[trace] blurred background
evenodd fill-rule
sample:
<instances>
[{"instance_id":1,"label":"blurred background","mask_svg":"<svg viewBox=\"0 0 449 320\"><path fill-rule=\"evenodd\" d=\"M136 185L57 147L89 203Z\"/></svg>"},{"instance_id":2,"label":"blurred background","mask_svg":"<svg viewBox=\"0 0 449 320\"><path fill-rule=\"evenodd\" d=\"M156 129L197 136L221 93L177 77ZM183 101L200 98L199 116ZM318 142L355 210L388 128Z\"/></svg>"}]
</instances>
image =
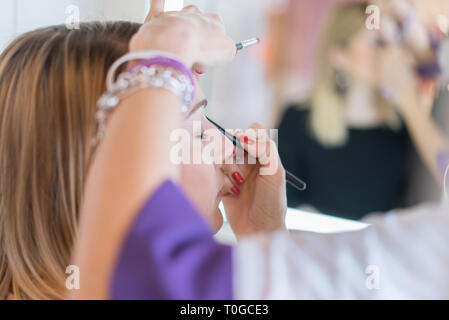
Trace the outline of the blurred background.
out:
<instances>
[{"instance_id":1,"label":"blurred background","mask_svg":"<svg viewBox=\"0 0 449 320\"><path fill-rule=\"evenodd\" d=\"M348 208L355 213L349 217L339 213L346 208L346 203L340 199L326 199L326 194L319 194L320 198L325 198L326 204L322 206L310 195L292 196L295 191L289 190L289 202L290 206L352 219L362 219L369 210L379 211L399 206L408 206L427 201L438 200L441 195L441 188L420 159L412 143L405 138L401 142L401 153L394 152L390 159L398 159L396 163L389 161L388 149L379 147L383 156L375 159L364 149L352 149L351 145L357 138L347 140L348 149L340 145L329 146L312 142L303 149L299 147L306 133L296 129L308 124L288 121L297 116L284 117L289 108L300 109L310 105L314 88L320 83L317 79L320 52L329 24L329 19L336 7L346 4L360 1L344 0L167 0L167 10L177 10L188 4L195 4L205 11L218 13L224 20L231 37L237 41L259 36L261 44L241 53L232 65L217 68L206 73L202 80L202 86L209 100L208 115L227 128L245 128L256 121L270 128L277 128L285 124L284 136L280 135L281 154L292 167L287 169L294 171L295 161L306 163L303 172L293 172L308 180L310 192L325 188L314 181L319 181L330 190L340 190L353 199L367 186L366 195L387 193L388 187L397 186L384 196L388 198L386 207L372 208L362 203L359 208ZM142 22L149 8L148 0L38 0L2 0L0 14L0 51L17 35L41 26L64 23L78 15L81 21L102 20L127 20ZM410 1L397 1L413 7L414 17L421 25L430 30L437 24L445 34L448 24L448 6L445 0ZM437 87L437 93L430 109L431 116L443 131L449 133L448 123L448 89L446 83ZM311 162L317 163L313 157L317 155L327 161L324 165L329 166L329 178L314 177L309 174ZM383 133L379 135L370 135L370 139L360 144L377 146L383 139L391 141ZM363 163L364 156L375 162L368 167L352 163L353 156ZM361 181L351 179L350 173L358 169L365 173L369 171L370 175L358 175ZM290 152L295 155L302 150L307 159L290 160ZM335 171L341 171L344 178L339 181L332 181ZM380 176L394 180L373 183ZM338 69L337 76L344 80L348 77ZM389 0L371 2L381 7ZM340 160L346 156L349 161L338 162L333 158ZM355 132L354 137L360 136L359 132ZM355 156L358 151L362 157ZM320 167L321 172L327 171Z\"/></svg>"}]
</instances>

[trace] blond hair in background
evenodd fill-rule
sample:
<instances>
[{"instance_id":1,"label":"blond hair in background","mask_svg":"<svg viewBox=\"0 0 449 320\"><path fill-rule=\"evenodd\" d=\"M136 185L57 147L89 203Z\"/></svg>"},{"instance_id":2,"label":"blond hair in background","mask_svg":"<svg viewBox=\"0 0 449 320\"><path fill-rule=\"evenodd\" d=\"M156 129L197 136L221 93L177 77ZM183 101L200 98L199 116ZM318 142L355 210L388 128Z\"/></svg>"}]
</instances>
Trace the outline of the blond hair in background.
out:
<instances>
[{"instance_id":1,"label":"blond hair in background","mask_svg":"<svg viewBox=\"0 0 449 320\"><path fill-rule=\"evenodd\" d=\"M123 22L113 23L82 23L79 30L69 30L64 26L49 27L30 32L20 36L9 45L0 56L0 299L12 298L19 299L54 299L63 298L65 291L66 268L70 263L72 247L77 234L78 218L88 164L92 155L91 142L96 130L96 101L105 89L106 73L113 62L128 51L128 43L132 36L140 28L138 24Z\"/></svg>"},{"instance_id":2,"label":"blond hair in background","mask_svg":"<svg viewBox=\"0 0 449 320\"><path fill-rule=\"evenodd\" d=\"M313 91L311 97L309 127L314 137L323 145L329 147L337 147L345 144L348 138L348 129L345 118L345 104L344 97L337 92L335 80L337 71L331 63L330 58L330 53L333 48L345 48L356 34L363 30L367 16L365 10L368 4L364 2L360 3L353 3L341 5L336 7L328 19L324 32L318 59L317 64L317 74ZM400 118L392 106L377 92L374 104L378 111L385 126L397 131L401 125Z\"/></svg>"}]
</instances>

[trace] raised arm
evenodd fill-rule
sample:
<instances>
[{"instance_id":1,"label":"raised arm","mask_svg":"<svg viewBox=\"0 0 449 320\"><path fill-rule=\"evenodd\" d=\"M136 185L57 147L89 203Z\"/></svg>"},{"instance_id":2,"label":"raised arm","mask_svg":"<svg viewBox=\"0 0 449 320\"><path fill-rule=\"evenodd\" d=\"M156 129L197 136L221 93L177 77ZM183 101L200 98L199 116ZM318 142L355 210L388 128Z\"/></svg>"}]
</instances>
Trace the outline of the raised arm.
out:
<instances>
[{"instance_id":1,"label":"raised arm","mask_svg":"<svg viewBox=\"0 0 449 320\"><path fill-rule=\"evenodd\" d=\"M74 293L73 298L100 299L108 297L108 283L122 243L127 232L143 204L163 181L168 179L176 181L179 175L177 167L170 162L169 155L170 146L169 135L172 130L181 126L181 101L176 95L165 89L148 88L141 90L122 100L110 118L102 141L96 153L87 182L81 214L79 238L76 248L74 263L80 268L81 278L81 288ZM198 8L190 6L179 12L161 13L163 6L161 1L152 1L152 9L145 23L131 41L130 52L149 50L163 51L178 56L188 68L199 67L204 68L233 58L235 54L235 47L232 40L226 36L221 20L216 16L203 14Z\"/></svg>"},{"instance_id":2,"label":"raised arm","mask_svg":"<svg viewBox=\"0 0 449 320\"><path fill-rule=\"evenodd\" d=\"M390 97L396 104L397 110L401 114L416 149L426 165L435 178L439 183L443 183L444 172L449 162L449 141L435 123L431 117L430 112L434 97L434 85L427 85L425 89L419 85L413 70L413 66L406 52L394 45L390 45L390 48L385 49L382 61L381 75L387 88L391 90Z\"/></svg>"},{"instance_id":3,"label":"raised arm","mask_svg":"<svg viewBox=\"0 0 449 320\"><path fill-rule=\"evenodd\" d=\"M449 260L449 251L447 250L449 221L449 207L446 203L416 207L412 210L404 210L381 215L371 221L373 225L359 231L330 234L322 234L302 232L276 232L242 240L234 250L234 290L236 299L422 299L448 299L449 278L447 267Z\"/></svg>"}]
</instances>

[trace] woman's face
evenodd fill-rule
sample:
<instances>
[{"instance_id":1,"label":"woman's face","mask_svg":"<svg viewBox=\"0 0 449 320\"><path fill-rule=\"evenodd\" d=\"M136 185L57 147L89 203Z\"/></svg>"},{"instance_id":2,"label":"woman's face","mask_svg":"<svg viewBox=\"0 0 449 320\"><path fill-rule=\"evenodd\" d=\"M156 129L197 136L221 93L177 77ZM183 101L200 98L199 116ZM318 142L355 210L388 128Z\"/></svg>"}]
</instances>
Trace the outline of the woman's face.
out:
<instances>
[{"instance_id":1,"label":"woman's face","mask_svg":"<svg viewBox=\"0 0 449 320\"><path fill-rule=\"evenodd\" d=\"M373 30L364 29L357 33L351 40L347 48L343 49L342 55L340 59L341 65L337 67L347 72L353 82L363 83L368 86L374 86L378 84L379 56L380 58L379 51L381 48L379 45L379 36L378 32Z\"/></svg>"},{"instance_id":2,"label":"woman's face","mask_svg":"<svg viewBox=\"0 0 449 320\"><path fill-rule=\"evenodd\" d=\"M226 168L223 164L217 163L206 164L202 159L199 163L195 163L181 164L181 183L185 191L196 206L203 214L215 232L221 228L223 222L223 218L218 206L223 196L231 193L232 184L229 178L230 174L225 174ZM219 132L205 117L205 109L207 102L204 98L204 95L197 81L197 90L195 97L194 106L191 113L184 122L184 129L190 134L190 159L193 160L193 153L198 151L198 146L204 148L208 146L213 148L217 151L215 159L223 161L227 158L233 157L233 144Z\"/></svg>"}]
</instances>

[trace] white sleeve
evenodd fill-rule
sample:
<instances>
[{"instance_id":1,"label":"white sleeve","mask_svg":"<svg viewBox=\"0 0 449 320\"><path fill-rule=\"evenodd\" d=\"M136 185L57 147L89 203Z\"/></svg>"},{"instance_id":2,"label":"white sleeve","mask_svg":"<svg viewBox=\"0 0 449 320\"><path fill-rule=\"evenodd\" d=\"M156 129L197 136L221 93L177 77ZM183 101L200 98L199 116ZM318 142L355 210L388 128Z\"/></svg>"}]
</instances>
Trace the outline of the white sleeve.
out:
<instances>
[{"instance_id":1,"label":"white sleeve","mask_svg":"<svg viewBox=\"0 0 449 320\"><path fill-rule=\"evenodd\" d=\"M238 299L449 299L449 210L447 205L425 205L414 209L387 213L374 225L360 231L334 234L324 234L280 231L272 234L263 234L242 240L234 249L234 296Z\"/></svg>"}]
</instances>

